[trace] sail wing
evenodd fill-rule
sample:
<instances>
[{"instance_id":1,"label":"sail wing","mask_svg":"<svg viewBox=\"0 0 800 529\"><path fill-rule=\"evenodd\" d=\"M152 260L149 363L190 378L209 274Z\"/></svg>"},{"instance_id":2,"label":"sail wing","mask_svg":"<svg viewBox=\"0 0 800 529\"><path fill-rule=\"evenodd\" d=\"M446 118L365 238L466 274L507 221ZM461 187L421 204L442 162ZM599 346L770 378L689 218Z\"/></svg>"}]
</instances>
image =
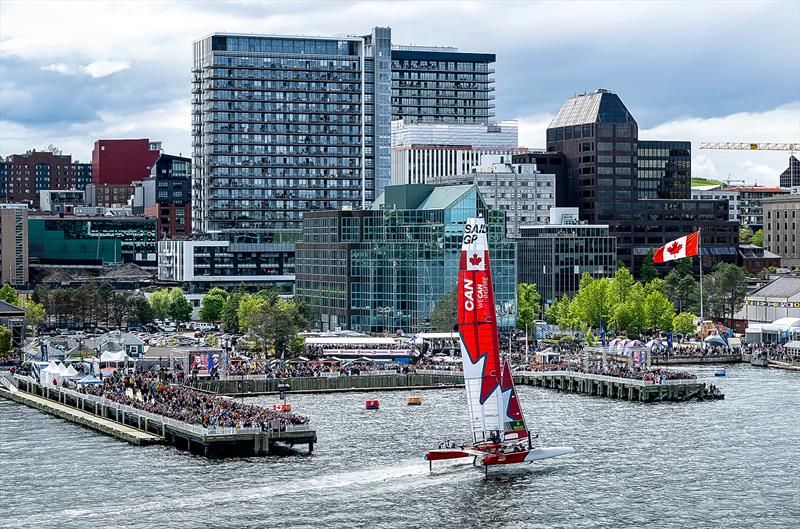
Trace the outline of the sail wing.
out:
<instances>
[{"instance_id":1,"label":"sail wing","mask_svg":"<svg viewBox=\"0 0 800 529\"><path fill-rule=\"evenodd\" d=\"M511 371L508 363L504 361L501 379L501 389L503 398L504 420L504 440L526 439L528 435L528 432L520 404L516 392Z\"/></svg>"},{"instance_id":2,"label":"sail wing","mask_svg":"<svg viewBox=\"0 0 800 529\"><path fill-rule=\"evenodd\" d=\"M466 223L460 258L457 296L458 302L458 319L465 383L469 407L472 432L476 439L487 439L504 430L504 411L500 385L501 369L494 297L485 222L483 218L469 218Z\"/></svg>"}]
</instances>

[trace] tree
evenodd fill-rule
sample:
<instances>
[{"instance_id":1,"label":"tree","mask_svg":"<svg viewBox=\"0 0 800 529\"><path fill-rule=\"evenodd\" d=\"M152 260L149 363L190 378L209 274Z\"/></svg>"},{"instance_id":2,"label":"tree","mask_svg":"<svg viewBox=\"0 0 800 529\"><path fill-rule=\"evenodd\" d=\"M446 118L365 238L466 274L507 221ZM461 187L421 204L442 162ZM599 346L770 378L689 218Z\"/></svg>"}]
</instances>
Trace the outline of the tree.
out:
<instances>
[{"instance_id":1,"label":"tree","mask_svg":"<svg viewBox=\"0 0 800 529\"><path fill-rule=\"evenodd\" d=\"M711 275L715 278L714 285L714 296L719 297L722 308L723 317L733 318L734 314L743 306L745 297L747 293L747 275L744 269L733 264L727 263L720 263L715 268Z\"/></svg>"},{"instance_id":2,"label":"tree","mask_svg":"<svg viewBox=\"0 0 800 529\"><path fill-rule=\"evenodd\" d=\"M246 315L247 329L257 339L265 354L271 346L277 358L285 358L287 352L291 353L290 346L292 339L302 327L305 327L308 323L300 313L296 304L290 300L279 299L274 303L267 303L256 295L251 297L259 299L262 303L251 304L254 308L252 313ZM240 304L240 309L248 303L243 300Z\"/></svg>"},{"instance_id":3,"label":"tree","mask_svg":"<svg viewBox=\"0 0 800 529\"><path fill-rule=\"evenodd\" d=\"M652 249L648 251L643 260L640 269L640 278L643 282L647 283L654 279L659 277L659 273L654 263L653 259L654 253Z\"/></svg>"},{"instance_id":4,"label":"tree","mask_svg":"<svg viewBox=\"0 0 800 529\"><path fill-rule=\"evenodd\" d=\"M124 320L129 311L128 304L128 296L123 293L118 293L114 292L111 297L109 304L108 320L113 323L116 328L121 328Z\"/></svg>"},{"instance_id":5,"label":"tree","mask_svg":"<svg viewBox=\"0 0 800 529\"><path fill-rule=\"evenodd\" d=\"M21 308L25 309L25 324L26 328L31 328L35 331L44 321L46 316L45 310L42 304L34 302L33 300L23 303Z\"/></svg>"},{"instance_id":6,"label":"tree","mask_svg":"<svg viewBox=\"0 0 800 529\"><path fill-rule=\"evenodd\" d=\"M17 292L10 284L6 283L0 288L0 301L4 301L15 306L19 306L19 298Z\"/></svg>"},{"instance_id":7,"label":"tree","mask_svg":"<svg viewBox=\"0 0 800 529\"><path fill-rule=\"evenodd\" d=\"M199 315L202 322L213 323L221 319L224 306L228 296L227 292L220 288L212 288L201 300L201 305Z\"/></svg>"},{"instance_id":8,"label":"tree","mask_svg":"<svg viewBox=\"0 0 800 529\"><path fill-rule=\"evenodd\" d=\"M289 357L294 358L301 356L305 349L305 338L298 334L293 335L289 342Z\"/></svg>"},{"instance_id":9,"label":"tree","mask_svg":"<svg viewBox=\"0 0 800 529\"><path fill-rule=\"evenodd\" d=\"M641 283L637 282L631 286L622 302L616 304L612 309L613 310L610 321L611 327L619 332L623 331L632 335L638 335L646 327L647 323L644 311L644 303L647 295L645 291L644 287Z\"/></svg>"},{"instance_id":10,"label":"tree","mask_svg":"<svg viewBox=\"0 0 800 529\"><path fill-rule=\"evenodd\" d=\"M238 290L230 294L226 300L223 306L221 320L222 318L222 330L229 333L239 332L240 326L238 316L238 310L240 301L244 295L244 291Z\"/></svg>"},{"instance_id":11,"label":"tree","mask_svg":"<svg viewBox=\"0 0 800 529\"><path fill-rule=\"evenodd\" d=\"M152 322L154 318L154 312L152 307L145 297L141 295L135 295L128 300L128 316L130 320L138 323L144 325Z\"/></svg>"},{"instance_id":12,"label":"tree","mask_svg":"<svg viewBox=\"0 0 800 529\"><path fill-rule=\"evenodd\" d=\"M694 334L696 328L694 321L696 317L694 314L687 312L681 312L681 313L673 317L672 326L672 330L676 333L683 335L687 335Z\"/></svg>"},{"instance_id":13,"label":"tree","mask_svg":"<svg viewBox=\"0 0 800 529\"><path fill-rule=\"evenodd\" d=\"M8 356L11 351L12 345L12 334L11 330L5 327L0 326L0 358L4 358Z\"/></svg>"},{"instance_id":14,"label":"tree","mask_svg":"<svg viewBox=\"0 0 800 529\"><path fill-rule=\"evenodd\" d=\"M248 331L259 324L265 321L258 322L254 321L268 304L264 297L258 295L244 294L239 301L237 312L239 327L241 331Z\"/></svg>"},{"instance_id":15,"label":"tree","mask_svg":"<svg viewBox=\"0 0 800 529\"><path fill-rule=\"evenodd\" d=\"M170 301L169 296L169 291L166 289L161 289L154 292L150 295L149 300L155 318L163 320L169 316L169 305Z\"/></svg>"},{"instance_id":16,"label":"tree","mask_svg":"<svg viewBox=\"0 0 800 529\"><path fill-rule=\"evenodd\" d=\"M89 306L96 306L103 320L107 325L112 322L112 317L111 312L115 294L113 287L108 282L104 282L96 289L96 303L92 303L89 300ZM97 319L100 320L99 316Z\"/></svg>"},{"instance_id":17,"label":"tree","mask_svg":"<svg viewBox=\"0 0 800 529\"><path fill-rule=\"evenodd\" d=\"M750 244L753 237L753 233L752 229L747 226L741 226L739 232L739 242L742 244Z\"/></svg>"},{"instance_id":18,"label":"tree","mask_svg":"<svg viewBox=\"0 0 800 529\"><path fill-rule=\"evenodd\" d=\"M556 323L560 329L571 330L577 329L580 325L578 317L576 317L572 309L572 303L568 296L565 292L556 304L555 315Z\"/></svg>"},{"instance_id":19,"label":"tree","mask_svg":"<svg viewBox=\"0 0 800 529\"><path fill-rule=\"evenodd\" d=\"M752 238L751 243L756 246L763 247L764 241L764 233L763 229L759 229L753 234Z\"/></svg>"},{"instance_id":20,"label":"tree","mask_svg":"<svg viewBox=\"0 0 800 529\"><path fill-rule=\"evenodd\" d=\"M608 278L594 279L588 273L584 273L581 279L579 289L569 304L569 311L570 319L574 318L576 322L570 320L570 328L576 328L574 323L581 323L590 328L599 327L601 319L608 323L614 305L612 301L617 296L612 294L612 282ZM622 290L625 277L616 287ZM624 300L624 295L620 295ZM626 271L623 266L622 270Z\"/></svg>"},{"instance_id":21,"label":"tree","mask_svg":"<svg viewBox=\"0 0 800 529\"><path fill-rule=\"evenodd\" d=\"M646 326L651 329L657 329L664 332L671 331L675 314L675 306L664 294L659 291L654 291L647 295L644 301L643 308Z\"/></svg>"},{"instance_id":22,"label":"tree","mask_svg":"<svg viewBox=\"0 0 800 529\"><path fill-rule=\"evenodd\" d=\"M432 328L439 332L452 332L454 327L457 322L457 292L453 290L437 303L430 317L430 323Z\"/></svg>"},{"instance_id":23,"label":"tree","mask_svg":"<svg viewBox=\"0 0 800 529\"><path fill-rule=\"evenodd\" d=\"M175 287L169 290L168 301L168 315L176 322L184 322L190 320L193 308L190 302L189 302L182 289Z\"/></svg>"},{"instance_id":24,"label":"tree","mask_svg":"<svg viewBox=\"0 0 800 529\"><path fill-rule=\"evenodd\" d=\"M558 306L560 302L560 298L556 298L547 308L544 313L544 320L549 324L553 325L557 325Z\"/></svg>"},{"instance_id":25,"label":"tree","mask_svg":"<svg viewBox=\"0 0 800 529\"><path fill-rule=\"evenodd\" d=\"M517 286L517 327L521 329L532 329L541 309L541 297L535 283L519 283Z\"/></svg>"}]
</instances>

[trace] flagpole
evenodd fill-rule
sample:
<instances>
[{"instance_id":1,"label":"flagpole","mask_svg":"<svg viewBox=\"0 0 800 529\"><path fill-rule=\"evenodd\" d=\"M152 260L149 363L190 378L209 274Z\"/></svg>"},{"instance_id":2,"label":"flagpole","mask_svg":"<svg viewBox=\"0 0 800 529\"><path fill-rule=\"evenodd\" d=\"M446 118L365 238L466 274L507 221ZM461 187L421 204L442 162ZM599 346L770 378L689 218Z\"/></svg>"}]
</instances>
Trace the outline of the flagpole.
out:
<instances>
[{"instance_id":1,"label":"flagpole","mask_svg":"<svg viewBox=\"0 0 800 529\"><path fill-rule=\"evenodd\" d=\"M703 277L702 254L702 246L701 241L702 237L700 228L698 228L698 251L700 274L699 272L700 282L700 308L701 326L702 326L704 319L703 289L703 282L702 284Z\"/></svg>"}]
</instances>

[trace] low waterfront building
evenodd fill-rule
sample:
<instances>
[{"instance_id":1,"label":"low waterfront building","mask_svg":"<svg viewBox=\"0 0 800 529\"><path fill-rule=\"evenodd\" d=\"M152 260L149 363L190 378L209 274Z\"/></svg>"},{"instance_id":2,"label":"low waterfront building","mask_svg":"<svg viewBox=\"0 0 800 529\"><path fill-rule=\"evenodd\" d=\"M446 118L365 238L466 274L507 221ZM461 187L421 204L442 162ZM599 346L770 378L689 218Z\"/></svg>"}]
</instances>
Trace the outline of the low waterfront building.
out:
<instances>
[{"instance_id":1,"label":"low waterfront building","mask_svg":"<svg viewBox=\"0 0 800 529\"><path fill-rule=\"evenodd\" d=\"M182 240L159 240L158 277L160 281L177 282L183 284L187 292L204 292L213 286L234 288L240 285L253 288L262 288L273 287L284 293L291 293L294 280L294 243L263 240L256 234L248 236L242 234L232 238L228 235L213 234L204 239Z\"/></svg>"},{"instance_id":2,"label":"low waterfront building","mask_svg":"<svg viewBox=\"0 0 800 529\"><path fill-rule=\"evenodd\" d=\"M516 276L514 243L505 237L505 212L489 209L475 185L444 185L414 184L402 186L388 186L370 210L340 210L307 212L304 218L302 242L297 243L297 275L296 296L311 307L317 327L322 330L349 329L367 332L416 332L429 328L431 315L437 306L455 291L461 242L466 218L482 215L487 219L494 285L499 324L510 328L515 322L515 292Z\"/></svg>"},{"instance_id":3,"label":"low waterfront building","mask_svg":"<svg viewBox=\"0 0 800 529\"><path fill-rule=\"evenodd\" d=\"M483 155L480 165L473 167L470 173L465 175L451 175L434 178L432 182L463 185L476 184L488 208L505 211L506 217L508 238L519 237L519 227L524 224L544 224L548 222L550 209L556 206L556 175L538 172L536 165L531 163L507 163L508 156Z\"/></svg>"},{"instance_id":4,"label":"low waterfront building","mask_svg":"<svg viewBox=\"0 0 800 529\"><path fill-rule=\"evenodd\" d=\"M752 323L769 323L782 318L800 318L800 277L790 276L780 276L765 285L746 295L743 308L734 316L734 320L742 320Z\"/></svg>"},{"instance_id":5,"label":"low waterfront building","mask_svg":"<svg viewBox=\"0 0 800 529\"><path fill-rule=\"evenodd\" d=\"M782 267L800 268L800 188L793 188L792 193L773 197L762 201L764 222L764 245L766 249L781 256Z\"/></svg>"},{"instance_id":6,"label":"low waterfront building","mask_svg":"<svg viewBox=\"0 0 800 529\"><path fill-rule=\"evenodd\" d=\"M577 217L577 208L554 208L552 222L546 225L530 226L522 226L517 241L517 278L520 283L535 283L542 297L543 308L566 293L571 296L577 292L582 274L587 273L595 278L612 277L617 267L616 238L610 235L608 225L594 225L567 221L564 217ZM564 211L570 209L574 212Z\"/></svg>"},{"instance_id":7,"label":"low waterfront building","mask_svg":"<svg viewBox=\"0 0 800 529\"><path fill-rule=\"evenodd\" d=\"M28 212L26 204L15 204L0 204L0 285L8 283L12 286L17 287L26 285L29 280Z\"/></svg>"},{"instance_id":8,"label":"low waterfront building","mask_svg":"<svg viewBox=\"0 0 800 529\"><path fill-rule=\"evenodd\" d=\"M31 215L28 220L28 243L31 266L81 266L100 267L107 264L117 264L132 263L145 267L155 267L157 250L156 220L149 217L107 216L69 216Z\"/></svg>"}]
</instances>

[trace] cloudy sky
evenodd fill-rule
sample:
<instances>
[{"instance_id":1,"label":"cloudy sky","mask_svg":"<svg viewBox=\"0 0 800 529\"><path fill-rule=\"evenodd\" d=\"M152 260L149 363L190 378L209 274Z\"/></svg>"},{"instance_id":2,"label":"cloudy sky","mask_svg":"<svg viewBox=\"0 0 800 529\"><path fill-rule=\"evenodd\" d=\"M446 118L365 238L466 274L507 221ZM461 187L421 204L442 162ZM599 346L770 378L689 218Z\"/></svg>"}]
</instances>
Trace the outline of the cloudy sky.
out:
<instances>
[{"instance_id":1,"label":"cloudy sky","mask_svg":"<svg viewBox=\"0 0 800 529\"><path fill-rule=\"evenodd\" d=\"M367 34L372 26L391 26L394 43L456 46L463 51L496 52L496 118L520 120L522 146L543 147L545 128L566 97L600 87L618 92L640 125L640 138L692 140L694 148L694 175L777 183L777 175L788 165L786 153L718 151L700 151L700 141L800 142L800 2L570 2L296 2L56 2L3 0L0 4L0 156L54 144L81 160L88 160L95 138L147 137L162 141L168 152L190 153L189 99L192 41L215 31L292 34Z\"/></svg>"}]
</instances>

